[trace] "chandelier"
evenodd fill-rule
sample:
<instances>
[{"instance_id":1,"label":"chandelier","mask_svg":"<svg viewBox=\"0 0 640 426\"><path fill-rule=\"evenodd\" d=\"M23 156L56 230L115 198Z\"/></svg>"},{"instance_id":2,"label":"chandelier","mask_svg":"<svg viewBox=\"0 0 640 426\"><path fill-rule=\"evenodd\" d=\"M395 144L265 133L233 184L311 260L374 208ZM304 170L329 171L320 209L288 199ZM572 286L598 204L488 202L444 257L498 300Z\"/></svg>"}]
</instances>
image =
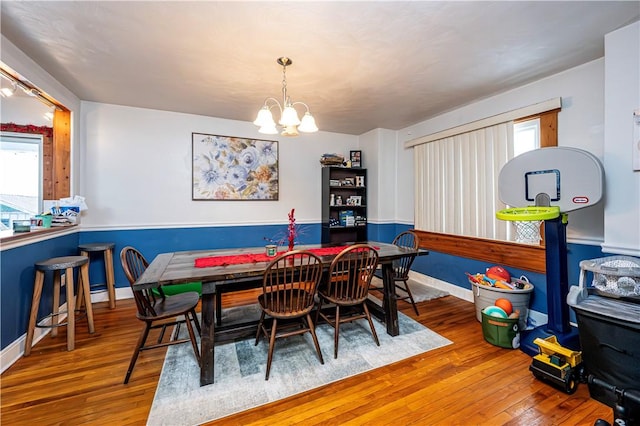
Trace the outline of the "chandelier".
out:
<instances>
[{"instance_id":1,"label":"chandelier","mask_svg":"<svg viewBox=\"0 0 640 426\"><path fill-rule=\"evenodd\" d=\"M259 132L265 134L279 134L278 130L272 114L271 109L277 106L280 111L280 118L278 123L282 128L281 136L299 136L299 131L309 133L318 131L315 120L309 111L309 106L302 102L292 102L290 98L287 94L286 68L292 64L292 60L287 57L281 57L276 60L283 68L282 93L282 104L276 99L272 97L268 97L265 101L263 106L259 111L256 119L253 123L260 127ZM298 114L295 108L296 105L302 105L306 109L302 120L299 119Z\"/></svg>"}]
</instances>

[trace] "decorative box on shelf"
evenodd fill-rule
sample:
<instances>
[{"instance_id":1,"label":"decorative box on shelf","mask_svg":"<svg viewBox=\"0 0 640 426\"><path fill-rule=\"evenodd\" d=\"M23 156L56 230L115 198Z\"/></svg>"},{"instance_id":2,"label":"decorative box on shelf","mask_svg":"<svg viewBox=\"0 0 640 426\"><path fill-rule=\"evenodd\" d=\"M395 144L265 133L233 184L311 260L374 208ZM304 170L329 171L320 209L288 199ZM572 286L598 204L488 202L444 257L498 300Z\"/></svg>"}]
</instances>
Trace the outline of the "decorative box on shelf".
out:
<instances>
[{"instance_id":1,"label":"decorative box on shelf","mask_svg":"<svg viewBox=\"0 0 640 426\"><path fill-rule=\"evenodd\" d=\"M339 213L340 220L340 225L345 226L354 226L355 224L355 218L352 210L344 210Z\"/></svg>"},{"instance_id":2,"label":"decorative box on shelf","mask_svg":"<svg viewBox=\"0 0 640 426\"><path fill-rule=\"evenodd\" d=\"M341 155L333 153L334 154L328 153L324 153L320 160L322 167L342 167L344 164L344 157Z\"/></svg>"},{"instance_id":3,"label":"decorative box on shelf","mask_svg":"<svg viewBox=\"0 0 640 426\"><path fill-rule=\"evenodd\" d=\"M355 219L355 226L365 226L367 225L367 221L366 217L360 216L356 216Z\"/></svg>"}]
</instances>

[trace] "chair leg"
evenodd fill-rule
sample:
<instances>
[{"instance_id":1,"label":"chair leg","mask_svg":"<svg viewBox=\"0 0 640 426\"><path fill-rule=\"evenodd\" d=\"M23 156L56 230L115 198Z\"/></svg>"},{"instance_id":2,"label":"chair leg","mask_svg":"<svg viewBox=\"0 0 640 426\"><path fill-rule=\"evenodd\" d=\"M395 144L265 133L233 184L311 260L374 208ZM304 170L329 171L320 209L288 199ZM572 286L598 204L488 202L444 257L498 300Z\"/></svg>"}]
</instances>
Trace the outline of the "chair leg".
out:
<instances>
[{"instance_id":1,"label":"chair leg","mask_svg":"<svg viewBox=\"0 0 640 426\"><path fill-rule=\"evenodd\" d=\"M66 268L66 285L67 307L67 350L70 351L74 350L75 346L75 302L73 268Z\"/></svg>"},{"instance_id":2,"label":"chair leg","mask_svg":"<svg viewBox=\"0 0 640 426\"><path fill-rule=\"evenodd\" d=\"M273 322L271 330L270 340L269 347L267 363L265 380L269 379L271 365L275 343L277 326L277 319L273 317Z\"/></svg>"},{"instance_id":3,"label":"chair leg","mask_svg":"<svg viewBox=\"0 0 640 426\"><path fill-rule=\"evenodd\" d=\"M84 301L84 308L87 318L88 329L90 334L93 334L95 331L93 315L93 310L91 300L90 288L89 283L89 273L88 264L86 264L81 266L79 271L78 288L79 288L78 293L80 293L80 289L83 289L83 296L80 301Z\"/></svg>"},{"instance_id":4,"label":"chair leg","mask_svg":"<svg viewBox=\"0 0 640 426\"><path fill-rule=\"evenodd\" d=\"M410 289L408 285L407 281L404 281L404 288L403 290L407 293L416 315L419 315L419 312L413 297Z\"/></svg>"},{"instance_id":5,"label":"chair leg","mask_svg":"<svg viewBox=\"0 0 640 426\"><path fill-rule=\"evenodd\" d=\"M317 353L321 364L324 364L324 361L322 355L317 337L315 331L314 324L311 319L311 315L307 313L306 319L307 317L308 327L310 332L312 336Z\"/></svg>"},{"instance_id":6,"label":"chair leg","mask_svg":"<svg viewBox=\"0 0 640 426\"><path fill-rule=\"evenodd\" d=\"M340 324L340 308L337 304L336 307L335 323L334 330L334 359L337 359L338 351L339 334Z\"/></svg>"},{"instance_id":7,"label":"chair leg","mask_svg":"<svg viewBox=\"0 0 640 426\"><path fill-rule=\"evenodd\" d=\"M79 282L78 289L76 293L76 298L75 307L76 311L80 312L84 311L84 286ZM80 279L81 275L82 276L80 272L78 275Z\"/></svg>"},{"instance_id":8,"label":"chair leg","mask_svg":"<svg viewBox=\"0 0 640 426\"><path fill-rule=\"evenodd\" d=\"M186 323L187 329L189 334L195 357L199 366L202 366L201 361L200 352L197 345L196 337L194 331L193 326L191 323L191 319L195 319L195 317L193 318L189 318L189 313L187 313L186 315L185 313ZM194 314L195 313L190 314L193 316Z\"/></svg>"},{"instance_id":9,"label":"chair leg","mask_svg":"<svg viewBox=\"0 0 640 426\"><path fill-rule=\"evenodd\" d=\"M106 249L103 256L104 260L105 268L106 282L108 291L109 305L110 309L115 309L116 305L115 287L115 283L113 261L113 254L112 249Z\"/></svg>"},{"instance_id":10,"label":"chair leg","mask_svg":"<svg viewBox=\"0 0 640 426\"><path fill-rule=\"evenodd\" d=\"M318 304L317 304L315 316L314 320L314 324L318 324L318 322L320 315L322 307L323 300L321 296L319 296Z\"/></svg>"},{"instance_id":11,"label":"chair leg","mask_svg":"<svg viewBox=\"0 0 640 426\"><path fill-rule=\"evenodd\" d=\"M367 306L366 303L363 303L363 308L370 326L374 340L377 346L381 346L380 345L376 331Z\"/></svg>"},{"instance_id":12,"label":"chair leg","mask_svg":"<svg viewBox=\"0 0 640 426\"><path fill-rule=\"evenodd\" d=\"M200 334L201 336L201 328L200 323L198 319L197 314L194 307L194 309L191 310L192 318L195 326L199 336Z\"/></svg>"},{"instance_id":13,"label":"chair leg","mask_svg":"<svg viewBox=\"0 0 640 426\"><path fill-rule=\"evenodd\" d=\"M157 344L159 344L163 341L165 332L166 332L167 326L168 325L162 325L162 327L157 340ZM175 329L174 328L175 335L178 335L179 333L179 324L180 323L176 324Z\"/></svg>"},{"instance_id":14,"label":"chair leg","mask_svg":"<svg viewBox=\"0 0 640 426\"><path fill-rule=\"evenodd\" d=\"M262 311L260 319L258 325L257 330L255 344L253 345L257 346L259 342L259 339L261 334L264 321L265 317L265 313L266 312Z\"/></svg>"},{"instance_id":15,"label":"chair leg","mask_svg":"<svg viewBox=\"0 0 640 426\"><path fill-rule=\"evenodd\" d=\"M181 325L185 322L189 322L190 320L188 314L185 314L184 317L185 318L184 322L180 321L175 324L174 333L173 337L170 336L170 340L174 339L178 339L178 337L180 334Z\"/></svg>"},{"instance_id":16,"label":"chair leg","mask_svg":"<svg viewBox=\"0 0 640 426\"><path fill-rule=\"evenodd\" d=\"M125 377L124 384L127 384L129 380L137 360L140 350L143 348L149 333L151 326L151 322L146 322L145 328L140 335L137 343L136 348L133 354Z\"/></svg>"},{"instance_id":17,"label":"chair leg","mask_svg":"<svg viewBox=\"0 0 640 426\"><path fill-rule=\"evenodd\" d=\"M52 309L51 324L53 327L51 330L51 337L57 337L58 333L58 326L57 326L60 322L60 316L59 312L60 302L61 276L61 274L59 270L53 272L53 304Z\"/></svg>"},{"instance_id":18,"label":"chair leg","mask_svg":"<svg viewBox=\"0 0 640 426\"><path fill-rule=\"evenodd\" d=\"M29 356L32 348L34 333L37 321L37 317L43 286L44 279L45 275L43 271L36 271L34 283L34 289L27 333L24 351L24 356Z\"/></svg>"},{"instance_id":19,"label":"chair leg","mask_svg":"<svg viewBox=\"0 0 640 426\"><path fill-rule=\"evenodd\" d=\"M221 326L222 316L222 294L218 292L214 294L215 300L215 310L216 322L216 326Z\"/></svg>"}]
</instances>

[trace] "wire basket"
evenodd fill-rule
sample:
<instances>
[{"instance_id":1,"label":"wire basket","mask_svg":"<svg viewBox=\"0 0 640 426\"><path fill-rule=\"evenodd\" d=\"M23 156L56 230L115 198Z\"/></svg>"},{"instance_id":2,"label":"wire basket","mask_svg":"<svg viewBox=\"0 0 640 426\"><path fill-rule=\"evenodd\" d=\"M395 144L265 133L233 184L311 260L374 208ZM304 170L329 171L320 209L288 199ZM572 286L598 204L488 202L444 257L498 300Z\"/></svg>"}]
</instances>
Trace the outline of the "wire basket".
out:
<instances>
[{"instance_id":1,"label":"wire basket","mask_svg":"<svg viewBox=\"0 0 640 426\"><path fill-rule=\"evenodd\" d=\"M516 237L515 241L519 243L532 244L538 245L542 239L540 231L540 226L543 221L512 221L516 231Z\"/></svg>"},{"instance_id":2,"label":"wire basket","mask_svg":"<svg viewBox=\"0 0 640 426\"><path fill-rule=\"evenodd\" d=\"M586 276L582 276L586 271L593 272L593 279L591 285L605 295L632 297L640 297L640 258L619 255L589 260L584 260L580 262L581 271L581 286L585 285Z\"/></svg>"}]
</instances>

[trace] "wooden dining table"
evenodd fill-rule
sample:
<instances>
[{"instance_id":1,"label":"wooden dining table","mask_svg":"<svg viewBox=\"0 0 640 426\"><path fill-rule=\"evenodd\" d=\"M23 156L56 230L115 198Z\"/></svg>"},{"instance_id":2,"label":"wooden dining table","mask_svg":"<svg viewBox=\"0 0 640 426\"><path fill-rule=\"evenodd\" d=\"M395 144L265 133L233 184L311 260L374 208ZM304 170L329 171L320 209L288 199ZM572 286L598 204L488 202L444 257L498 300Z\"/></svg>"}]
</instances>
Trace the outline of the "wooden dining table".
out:
<instances>
[{"instance_id":1,"label":"wooden dining table","mask_svg":"<svg viewBox=\"0 0 640 426\"><path fill-rule=\"evenodd\" d=\"M216 334L216 306L216 302L222 293L261 287L263 274L270 260L204 267L196 265L196 260L234 256L261 254L265 252L264 247L170 252L158 254L133 286L135 290L170 285L178 285L196 281L202 281L201 320L201 363L200 386L214 383L214 345L221 340ZM384 286L383 301L381 305L371 300L369 305L372 313L386 324L387 333L393 337L399 334L397 303L395 296L395 285L393 281L393 261L405 256L429 254L424 249L413 250L382 242L369 241L364 243L374 246L379 255L379 262L381 266ZM242 326L247 327L255 334L254 322L232 327L217 327L222 331L231 332L241 330ZM296 245L297 250L307 249L312 250L328 248L337 244ZM327 271L336 254L319 254L324 268ZM356 243L343 243L338 246L348 246Z\"/></svg>"}]
</instances>

